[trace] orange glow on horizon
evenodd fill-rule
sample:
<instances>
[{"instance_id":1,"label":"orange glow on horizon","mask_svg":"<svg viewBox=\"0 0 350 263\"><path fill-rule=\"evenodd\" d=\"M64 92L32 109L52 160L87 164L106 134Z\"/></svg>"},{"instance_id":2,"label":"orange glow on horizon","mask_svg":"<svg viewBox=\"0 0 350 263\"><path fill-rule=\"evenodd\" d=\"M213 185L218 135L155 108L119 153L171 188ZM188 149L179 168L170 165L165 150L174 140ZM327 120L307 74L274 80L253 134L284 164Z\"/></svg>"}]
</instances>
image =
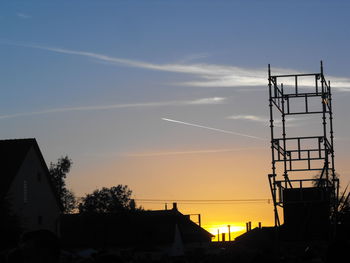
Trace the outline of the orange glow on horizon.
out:
<instances>
[{"instance_id":1,"label":"orange glow on horizon","mask_svg":"<svg viewBox=\"0 0 350 263\"><path fill-rule=\"evenodd\" d=\"M268 155L262 150L254 151L220 152L201 154L172 155L127 157L112 157L108 159L102 159L98 162L89 160L83 170L75 170L74 176L68 178L68 183L78 196L82 196L104 186L108 187L119 184L126 184L133 192L133 197L136 201L137 206L141 206L146 210L164 210L167 203L167 209L172 209L172 202L177 202L177 208L183 214L201 214L202 227L212 234L217 236L217 229L221 233L228 232L227 224L231 225L231 240L245 232L245 222L253 222L252 228L257 227L257 222L262 222L263 226L274 225L273 209L272 204L268 200L270 193L267 177L268 169ZM178 200L202 200L261 199L265 201L253 202L242 201L238 202L223 202L219 201L211 202L183 202ZM138 201L141 199L172 200L152 202ZM254 165L251 165L251 160L254 160ZM230 239L226 233L226 240ZM194 222L198 220L193 217Z\"/></svg>"},{"instance_id":2,"label":"orange glow on horizon","mask_svg":"<svg viewBox=\"0 0 350 263\"><path fill-rule=\"evenodd\" d=\"M229 230L228 225L230 225L230 229L231 239L232 241L238 236L244 233L246 229L245 224L246 223L237 222L233 222L235 223L216 223L211 225L205 226L202 227L215 236L212 241L218 241L218 232L220 236L219 239L221 242L222 238L222 233L225 233L225 240L229 242Z\"/></svg>"}]
</instances>

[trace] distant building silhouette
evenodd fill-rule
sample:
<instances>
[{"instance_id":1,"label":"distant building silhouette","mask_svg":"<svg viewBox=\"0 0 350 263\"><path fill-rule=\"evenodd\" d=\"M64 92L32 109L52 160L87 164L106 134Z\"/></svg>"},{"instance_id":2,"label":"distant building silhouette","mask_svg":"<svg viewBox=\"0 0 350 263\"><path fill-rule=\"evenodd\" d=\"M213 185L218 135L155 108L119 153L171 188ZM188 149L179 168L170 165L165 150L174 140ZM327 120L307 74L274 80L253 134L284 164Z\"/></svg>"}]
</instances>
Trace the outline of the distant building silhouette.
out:
<instances>
[{"instance_id":1,"label":"distant building silhouette","mask_svg":"<svg viewBox=\"0 0 350 263\"><path fill-rule=\"evenodd\" d=\"M27 231L29 230L46 229L51 231L57 234L57 228L59 216L61 209L60 203L54 187L50 178L49 171L38 145L36 139L15 139L11 140L0 140L1 183L0 184L0 200L6 199L10 207L10 211L18 217L22 228Z\"/></svg>"},{"instance_id":2,"label":"distant building silhouette","mask_svg":"<svg viewBox=\"0 0 350 263\"><path fill-rule=\"evenodd\" d=\"M184 249L203 247L207 246L211 241L213 235L208 232L195 223L187 216L182 214L175 207L170 210L144 211L126 211L112 214L108 213L100 214L94 213L62 215L61 223L60 227L61 231L61 239L64 246L71 248L87 247L104 248L137 248L141 250L148 249L160 249L164 251L172 252L183 245ZM179 244L180 240L184 244Z\"/></svg>"}]
</instances>

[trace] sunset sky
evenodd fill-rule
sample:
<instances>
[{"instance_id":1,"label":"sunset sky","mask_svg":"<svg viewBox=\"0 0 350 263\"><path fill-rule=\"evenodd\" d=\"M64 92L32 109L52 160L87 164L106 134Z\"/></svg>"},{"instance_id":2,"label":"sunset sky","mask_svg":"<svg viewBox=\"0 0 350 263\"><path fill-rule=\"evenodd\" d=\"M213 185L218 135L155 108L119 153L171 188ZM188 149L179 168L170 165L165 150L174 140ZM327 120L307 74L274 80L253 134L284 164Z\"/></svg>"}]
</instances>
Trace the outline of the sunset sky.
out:
<instances>
[{"instance_id":1,"label":"sunset sky","mask_svg":"<svg viewBox=\"0 0 350 263\"><path fill-rule=\"evenodd\" d=\"M350 88L350 15L350 4L345 1L187 1L54 1L2 1L0 11L0 126L2 139L35 137L48 164L67 154L74 162L67 184L79 197L99 187L126 184L131 188L135 199L178 200L180 211L184 213L201 213L204 226L209 229L229 224L244 226L245 222L252 221L254 228L260 220L264 225L273 225L272 204L267 201L270 197L267 175L270 171L270 160L268 117L267 66L271 64L274 73L319 72L319 61L323 59L326 78L332 82L333 90L336 169L344 187L350 180L349 154L350 138L349 110ZM139 202L145 209L163 209L165 201ZM305 132L305 120L301 119L292 125L295 132ZM237 200L257 199L261 201L238 201L225 203L221 200Z\"/></svg>"}]
</instances>

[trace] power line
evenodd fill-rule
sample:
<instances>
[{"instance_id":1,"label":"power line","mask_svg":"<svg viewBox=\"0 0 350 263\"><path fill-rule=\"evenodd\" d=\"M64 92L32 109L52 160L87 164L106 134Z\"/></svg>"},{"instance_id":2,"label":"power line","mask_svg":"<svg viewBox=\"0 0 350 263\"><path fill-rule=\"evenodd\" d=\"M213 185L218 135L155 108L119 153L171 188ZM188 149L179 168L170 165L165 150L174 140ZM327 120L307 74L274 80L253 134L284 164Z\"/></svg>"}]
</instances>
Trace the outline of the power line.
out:
<instances>
[{"instance_id":1,"label":"power line","mask_svg":"<svg viewBox=\"0 0 350 263\"><path fill-rule=\"evenodd\" d=\"M186 205L232 205L249 204L258 204L269 203L269 201L267 199L265 202L259 201L261 202L234 202L228 203L230 202L221 203L213 202L209 203L199 202L180 202L177 204ZM143 201L137 203L148 204L164 204L164 202L141 202Z\"/></svg>"},{"instance_id":2,"label":"power line","mask_svg":"<svg viewBox=\"0 0 350 263\"><path fill-rule=\"evenodd\" d=\"M132 199L139 203L156 204L172 203L175 202L181 204L199 204L199 205L203 204L208 205L222 205L243 204L253 204L264 203L268 203L272 202L272 200L268 198L245 199L161 199L141 198L135 198L137 199ZM78 197L78 199L82 199L84 197Z\"/></svg>"},{"instance_id":3,"label":"power line","mask_svg":"<svg viewBox=\"0 0 350 263\"><path fill-rule=\"evenodd\" d=\"M250 204L255 204L270 203L271 199L266 198L252 199L143 199L139 198L141 199L133 199L139 203L150 204L159 204L170 203L174 202L185 205L195 204L198 205L229 205Z\"/></svg>"},{"instance_id":4,"label":"power line","mask_svg":"<svg viewBox=\"0 0 350 263\"><path fill-rule=\"evenodd\" d=\"M263 201L267 201L271 200L268 198L250 199L142 199L136 198L135 201L142 201L167 202L243 202L241 201L247 202Z\"/></svg>"}]
</instances>

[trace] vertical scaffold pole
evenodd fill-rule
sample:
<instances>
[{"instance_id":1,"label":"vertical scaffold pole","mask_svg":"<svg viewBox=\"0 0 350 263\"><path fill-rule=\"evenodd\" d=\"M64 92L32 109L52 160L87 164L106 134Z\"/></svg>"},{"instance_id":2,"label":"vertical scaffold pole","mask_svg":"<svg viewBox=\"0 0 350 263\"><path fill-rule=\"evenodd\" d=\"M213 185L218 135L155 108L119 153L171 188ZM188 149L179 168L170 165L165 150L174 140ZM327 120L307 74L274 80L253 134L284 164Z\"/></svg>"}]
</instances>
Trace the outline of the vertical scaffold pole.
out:
<instances>
[{"instance_id":1,"label":"vertical scaffold pole","mask_svg":"<svg viewBox=\"0 0 350 263\"><path fill-rule=\"evenodd\" d=\"M322 101L322 116L323 134L324 142L323 140L324 148L324 159L325 157L324 164L324 169L326 181L326 185L329 186L329 161L328 156L329 154L327 140L327 123L326 119L327 105L327 93L328 91L327 84L325 81L323 69L323 64L322 59L320 63L321 71L321 77L322 97L321 95Z\"/></svg>"},{"instance_id":2,"label":"vertical scaffold pole","mask_svg":"<svg viewBox=\"0 0 350 263\"><path fill-rule=\"evenodd\" d=\"M280 226L280 223L277 209L276 190L276 183L275 181L276 173L275 158L273 142L274 134L273 107L272 88L271 71L270 64L268 64L268 75L269 99L270 119L271 142L272 167L272 171L273 173L269 175L269 183L274 205L274 212L275 226Z\"/></svg>"}]
</instances>

